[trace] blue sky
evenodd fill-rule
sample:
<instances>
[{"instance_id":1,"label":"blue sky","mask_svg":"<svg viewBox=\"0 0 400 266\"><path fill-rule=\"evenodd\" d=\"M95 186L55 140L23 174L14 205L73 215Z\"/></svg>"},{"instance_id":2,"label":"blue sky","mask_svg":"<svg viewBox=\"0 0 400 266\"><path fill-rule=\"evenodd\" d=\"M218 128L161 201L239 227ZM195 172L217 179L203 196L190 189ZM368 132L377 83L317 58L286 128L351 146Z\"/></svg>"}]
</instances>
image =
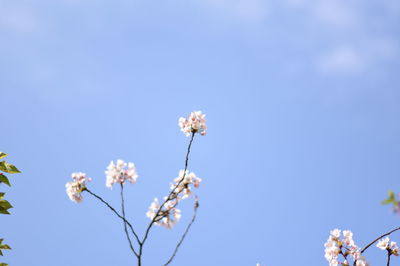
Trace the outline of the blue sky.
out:
<instances>
[{"instance_id":1,"label":"blue sky","mask_svg":"<svg viewBox=\"0 0 400 266\"><path fill-rule=\"evenodd\" d=\"M178 118L200 109L207 115L209 135L195 138L189 168L204 180L199 190L200 206L198 218L177 257L174 265L280 265L327 265L322 247L332 228L351 229L357 245L363 246L380 234L398 226L400 218L379 204L389 189L398 190L400 145L399 36L400 5L398 1L260 0L119 1L43 0L30 1L2 0L0 4L0 85L3 113L2 150L10 155L7 160L18 166L23 173L11 176L12 188L1 187L15 207L9 217L0 216L1 235L12 248L3 259L11 265L75 265L135 265L124 236L122 224L104 207L86 194L84 203L78 205L70 201L64 191L72 172L83 171L93 178L90 188L118 207L118 190L106 189L104 170L111 160L122 159L136 163L139 176L138 183L126 189L128 216L141 234L148 222L145 213L153 198L166 195L171 181L183 166L188 139L178 130ZM189 200L182 205L183 219L172 231L155 227L145 248L144 265L159 265L166 261L190 217L192 204ZM365 254L372 265L382 265L386 255L375 247ZM400 234L394 234L394 240L400 241Z\"/></svg>"}]
</instances>

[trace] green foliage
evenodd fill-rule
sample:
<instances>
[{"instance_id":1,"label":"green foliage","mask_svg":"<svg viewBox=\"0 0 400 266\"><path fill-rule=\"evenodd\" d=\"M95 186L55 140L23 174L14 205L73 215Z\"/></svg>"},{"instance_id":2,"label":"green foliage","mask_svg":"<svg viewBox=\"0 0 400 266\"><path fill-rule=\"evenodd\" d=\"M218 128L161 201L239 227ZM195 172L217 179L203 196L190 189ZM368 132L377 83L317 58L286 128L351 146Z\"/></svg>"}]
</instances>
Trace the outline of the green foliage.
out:
<instances>
[{"instance_id":1,"label":"green foliage","mask_svg":"<svg viewBox=\"0 0 400 266\"><path fill-rule=\"evenodd\" d=\"M21 172L13 165L5 161L1 161L0 164L0 171L12 174L19 173ZM8 201L4 199L5 192L0 192L0 214L10 214L8 211L12 206ZM10 250L11 248L7 244L3 244L3 239L0 239L0 256L3 256L3 250ZM0 184L3 183L9 186L11 186L11 185L8 178L2 173L0 173ZM0 159L4 158L8 155L0 151ZM0 266L8 266L8 264L6 263L0 263Z\"/></svg>"},{"instance_id":2,"label":"green foliage","mask_svg":"<svg viewBox=\"0 0 400 266\"><path fill-rule=\"evenodd\" d=\"M9 186L11 186L11 185L8 179L4 174L0 173L0 184L3 183Z\"/></svg>"},{"instance_id":3,"label":"green foliage","mask_svg":"<svg viewBox=\"0 0 400 266\"><path fill-rule=\"evenodd\" d=\"M4 239L0 239L0 255L3 256L2 250L11 250L10 246L9 246L6 244L4 244L2 243ZM1 263L0 265L2 265Z\"/></svg>"},{"instance_id":4,"label":"green foliage","mask_svg":"<svg viewBox=\"0 0 400 266\"><path fill-rule=\"evenodd\" d=\"M0 192L0 213L3 214L11 214L8 211L8 209L12 208L12 206L8 201L3 199L5 194L5 193Z\"/></svg>"},{"instance_id":5,"label":"green foliage","mask_svg":"<svg viewBox=\"0 0 400 266\"><path fill-rule=\"evenodd\" d=\"M392 204L396 204L396 202L395 195L393 191L389 191L389 195L388 198L381 202L382 205Z\"/></svg>"},{"instance_id":6,"label":"green foliage","mask_svg":"<svg viewBox=\"0 0 400 266\"><path fill-rule=\"evenodd\" d=\"M15 166L4 161L1 161L0 164L0 171L2 171L8 173L14 174L15 173L20 173L20 172Z\"/></svg>"}]
</instances>

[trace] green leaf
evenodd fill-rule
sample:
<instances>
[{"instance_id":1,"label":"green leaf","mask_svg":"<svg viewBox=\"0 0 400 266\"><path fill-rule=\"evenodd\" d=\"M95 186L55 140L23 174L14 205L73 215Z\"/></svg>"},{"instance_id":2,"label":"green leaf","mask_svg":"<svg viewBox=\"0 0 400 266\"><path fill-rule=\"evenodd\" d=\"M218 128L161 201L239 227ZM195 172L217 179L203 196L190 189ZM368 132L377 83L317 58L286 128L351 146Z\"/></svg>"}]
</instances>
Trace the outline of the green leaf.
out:
<instances>
[{"instance_id":1,"label":"green leaf","mask_svg":"<svg viewBox=\"0 0 400 266\"><path fill-rule=\"evenodd\" d=\"M8 155L2 152L0 152L0 159L1 159L7 156Z\"/></svg>"},{"instance_id":2,"label":"green leaf","mask_svg":"<svg viewBox=\"0 0 400 266\"><path fill-rule=\"evenodd\" d=\"M0 173L0 183L5 183L6 185L11 186L11 185L8 179L4 174Z\"/></svg>"},{"instance_id":3,"label":"green leaf","mask_svg":"<svg viewBox=\"0 0 400 266\"><path fill-rule=\"evenodd\" d=\"M0 214L10 215L8 214L10 214L7 210L3 209L0 205Z\"/></svg>"},{"instance_id":4,"label":"green leaf","mask_svg":"<svg viewBox=\"0 0 400 266\"><path fill-rule=\"evenodd\" d=\"M389 191L389 197L380 203L383 205L394 203L395 203L395 195L393 191Z\"/></svg>"},{"instance_id":5,"label":"green leaf","mask_svg":"<svg viewBox=\"0 0 400 266\"><path fill-rule=\"evenodd\" d=\"M6 200L0 200L0 213L3 214L11 214L8 211L8 209L12 208L12 205Z\"/></svg>"},{"instance_id":6,"label":"green leaf","mask_svg":"<svg viewBox=\"0 0 400 266\"><path fill-rule=\"evenodd\" d=\"M0 164L0 171L1 171L13 174L14 173L20 173L20 172L15 166L4 161L1 161Z\"/></svg>"},{"instance_id":7,"label":"green leaf","mask_svg":"<svg viewBox=\"0 0 400 266\"><path fill-rule=\"evenodd\" d=\"M0 239L0 255L3 256L2 249L5 250L9 250L11 249L10 246L9 246L6 244L2 244L2 241L5 239ZM0 266L2 265L1 263Z\"/></svg>"},{"instance_id":8,"label":"green leaf","mask_svg":"<svg viewBox=\"0 0 400 266\"><path fill-rule=\"evenodd\" d=\"M0 263L0 266L8 266L8 264L6 263Z\"/></svg>"}]
</instances>

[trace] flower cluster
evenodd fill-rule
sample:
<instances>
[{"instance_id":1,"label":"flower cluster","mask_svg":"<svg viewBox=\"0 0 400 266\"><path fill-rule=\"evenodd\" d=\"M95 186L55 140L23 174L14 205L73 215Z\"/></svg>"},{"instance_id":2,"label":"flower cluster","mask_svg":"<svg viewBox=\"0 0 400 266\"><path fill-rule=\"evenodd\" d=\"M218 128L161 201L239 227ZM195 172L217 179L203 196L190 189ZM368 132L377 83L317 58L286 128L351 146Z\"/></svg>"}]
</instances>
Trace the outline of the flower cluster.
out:
<instances>
[{"instance_id":1,"label":"flower cluster","mask_svg":"<svg viewBox=\"0 0 400 266\"><path fill-rule=\"evenodd\" d=\"M148 211L146 214L151 220L155 220L154 224L159 226L163 226L169 229L170 229L180 220L181 216L181 211L174 207L178 204L176 200L172 201L167 201L164 205L160 211L160 209L161 205L159 203L157 198L156 197L150 206Z\"/></svg>"},{"instance_id":2,"label":"flower cluster","mask_svg":"<svg viewBox=\"0 0 400 266\"><path fill-rule=\"evenodd\" d=\"M189 171L181 170L180 169L178 177L174 179L175 184L171 184L171 192L169 196L164 198L164 206L160 205L157 198L152 202L146 215L152 220L154 220L154 224L159 226L163 226L167 228L172 228L179 220L181 216L181 211L178 209L176 207L181 199L188 198L192 193L190 185L192 185L196 188L200 186L201 179L196 176L193 172L189 173Z\"/></svg>"},{"instance_id":3,"label":"flower cluster","mask_svg":"<svg viewBox=\"0 0 400 266\"><path fill-rule=\"evenodd\" d=\"M178 195L179 193L183 193L182 199L188 198L192 193L190 185L192 185L196 188L198 188L202 180L195 175L195 173L183 170L180 170L179 173L178 177L174 179L175 183L171 183L170 188L173 192L173 193Z\"/></svg>"},{"instance_id":4,"label":"flower cluster","mask_svg":"<svg viewBox=\"0 0 400 266\"><path fill-rule=\"evenodd\" d=\"M392 255L399 256L399 247L398 247L396 242L392 241L391 241L389 245L389 241L390 241L389 237L385 237L385 238L379 240L376 246L381 249L383 250L387 250Z\"/></svg>"},{"instance_id":5,"label":"flower cluster","mask_svg":"<svg viewBox=\"0 0 400 266\"><path fill-rule=\"evenodd\" d=\"M75 173L72 173L71 178L72 176L73 181L66 183L66 191L69 198L73 201L77 203L78 203L82 202L83 198L81 194L81 193L86 187L86 182L90 182L92 178L86 178L86 174L84 173L79 172Z\"/></svg>"},{"instance_id":6,"label":"flower cluster","mask_svg":"<svg viewBox=\"0 0 400 266\"><path fill-rule=\"evenodd\" d=\"M349 230L343 230L343 237L341 240L341 230L335 229L330 232L330 236L325 244L325 257L329 263L330 266L335 266L341 264L345 266L349 266L349 263L347 259L349 255L356 261L356 266L364 266L368 265L363 257L361 257L361 252L357 245L355 245L353 238L353 233ZM341 262L339 261L339 255L342 255L345 261Z\"/></svg>"},{"instance_id":7,"label":"flower cluster","mask_svg":"<svg viewBox=\"0 0 400 266\"><path fill-rule=\"evenodd\" d=\"M179 120L179 125L181 129L181 130L186 136L190 136L191 133L195 133L199 132L202 135L206 135L207 128L206 124L205 115L200 111L195 111L190 114L188 118L183 118L182 116Z\"/></svg>"},{"instance_id":8,"label":"flower cluster","mask_svg":"<svg viewBox=\"0 0 400 266\"><path fill-rule=\"evenodd\" d=\"M115 165L113 161L111 161L105 172L106 176L106 186L111 188L115 183L119 183L123 184L127 180L131 182L132 183L136 183L136 180L138 177L134 163L126 163L122 160L117 160L116 164Z\"/></svg>"}]
</instances>

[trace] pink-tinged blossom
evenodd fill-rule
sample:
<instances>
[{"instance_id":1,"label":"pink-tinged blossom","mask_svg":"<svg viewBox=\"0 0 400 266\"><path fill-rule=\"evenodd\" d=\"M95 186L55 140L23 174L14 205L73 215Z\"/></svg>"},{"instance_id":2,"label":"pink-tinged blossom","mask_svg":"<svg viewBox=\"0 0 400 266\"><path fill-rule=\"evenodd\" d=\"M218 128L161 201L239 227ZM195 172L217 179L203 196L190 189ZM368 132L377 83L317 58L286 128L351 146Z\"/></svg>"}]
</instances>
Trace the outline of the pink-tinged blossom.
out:
<instances>
[{"instance_id":1,"label":"pink-tinged blossom","mask_svg":"<svg viewBox=\"0 0 400 266\"><path fill-rule=\"evenodd\" d=\"M355 244L353 238L353 233L349 230L343 230L343 237L341 240L341 230L335 229L330 232L330 236L325 244L325 257L329 263L330 266L334 266L339 265L348 266L349 264L347 259L350 254L354 261L360 259L360 255L361 253L359 248ZM339 255L342 255L344 260L340 263Z\"/></svg>"},{"instance_id":2,"label":"pink-tinged blossom","mask_svg":"<svg viewBox=\"0 0 400 266\"><path fill-rule=\"evenodd\" d=\"M152 220L153 220L156 215L158 210L160 207L160 205L157 198L156 197L149 207L149 209L147 213L146 212L146 216Z\"/></svg>"},{"instance_id":3,"label":"pink-tinged blossom","mask_svg":"<svg viewBox=\"0 0 400 266\"><path fill-rule=\"evenodd\" d=\"M391 253L392 254L396 256L399 256L399 247L398 247L396 242L392 241L391 242L389 246Z\"/></svg>"},{"instance_id":4,"label":"pink-tinged blossom","mask_svg":"<svg viewBox=\"0 0 400 266\"><path fill-rule=\"evenodd\" d=\"M83 198L81 194L81 193L86 187L86 182L90 182L92 178L86 178L86 174L84 173L79 172L75 173L72 173L71 178L72 176L73 181L66 183L66 192L71 201L78 203L82 202Z\"/></svg>"},{"instance_id":5,"label":"pink-tinged blossom","mask_svg":"<svg viewBox=\"0 0 400 266\"><path fill-rule=\"evenodd\" d=\"M110 188L112 188L113 184L117 183L124 184L126 180L127 180L132 183L132 184L137 182L136 181L138 177L134 163L129 162L128 164L126 163L122 160L117 160L117 161L115 165L113 161L111 161L105 172L106 176L106 186Z\"/></svg>"},{"instance_id":6,"label":"pink-tinged blossom","mask_svg":"<svg viewBox=\"0 0 400 266\"><path fill-rule=\"evenodd\" d=\"M400 201L395 201L393 204L393 212L396 213L400 213Z\"/></svg>"},{"instance_id":7,"label":"pink-tinged blossom","mask_svg":"<svg viewBox=\"0 0 400 266\"><path fill-rule=\"evenodd\" d=\"M165 216L158 222L159 224L160 225L170 229L180 220L181 216L181 211L177 208L171 208Z\"/></svg>"},{"instance_id":8,"label":"pink-tinged blossom","mask_svg":"<svg viewBox=\"0 0 400 266\"><path fill-rule=\"evenodd\" d=\"M339 239L341 232L341 230L337 229L332 230L330 232L330 236L331 234L332 238L337 239Z\"/></svg>"},{"instance_id":9,"label":"pink-tinged blossom","mask_svg":"<svg viewBox=\"0 0 400 266\"><path fill-rule=\"evenodd\" d=\"M361 256L357 259L356 264L356 266L369 266L369 265L366 260L365 257Z\"/></svg>"},{"instance_id":10,"label":"pink-tinged blossom","mask_svg":"<svg viewBox=\"0 0 400 266\"><path fill-rule=\"evenodd\" d=\"M396 242L392 241L391 241L389 245L389 241L390 241L389 237L385 237L385 238L379 240L376 246L381 249L383 250L387 250L389 251L391 255L399 256L399 249Z\"/></svg>"},{"instance_id":11,"label":"pink-tinged blossom","mask_svg":"<svg viewBox=\"0 0 400 266\"><path fill-rule=\"evenodd\" d=\"M177 203L177 201L168 201L164 204L163 208L159 211L160 207L161 207L159 203L157 198L155 198L153 202L151 204L147 213L146 214L148 218L155 221L154 224L158 226L162 226L167 228L170 229L180 220L181 216L181 211L175 207ZM159 212L157 216L157 214L158 210Z\"/></svg>"},{"instance_id":12,"label":"pink-tinged blossom","mask_svg":"<svg viewBox=\"0 0 400 266\"><path fill-rule=\"evenodd\" d=\"M174 179L174 184L173 182L170 186L171 190L173 190L175 194L178 194L183 193L182 199L188 198L192 193L191 189L191 185L192 185L196 188L198 188L202 180L198 177L192 172L188 173L190 172L187 170L180 170L177 178Z\"/></svg>"},{"instance_id":13,"label":"pink-tinged blossom","mask_svg":"<svg viewBox=\"0 0 400 266\"><path fill-rule=\"evenodd\" d=\"M354 246L354 242L352 238L353 237L353 233L349 230L344 230L343 233L344 239L343 241L345 245L350 246Z\"/></svg>"},{"instance_id":14,"label":"pink-tinged blossom","mask_svg":"<svg viewBox=\"0 0 400 266\"><path fill-rule=\"evenodd\" d=\"M328 261L330 266L335 266L339 264L338 259L338 255L339 255L341 250L340 249L338 245L338 242L335 237L331 234L328 239L326 243L324 244L325 248L325 257L327 261Z\"/></svg>"},{"instance_id":15,"label":"pink-tinged blossom","mask_svg":"<svg viewBox=\"0 0 400 266\"><path fill-rule=\"evenodd\" d=\"M181 117L179 120L179 125L181 129L181 130L186 136L190 136L191 133L199 133L202 135L206 135L207 129L205 115L200 111L194 111L186 118Z\"/></svg>"},{"instance_id":16,"label":"pink-tinged blossom","mask_svg":"<svg viewBox=\"0 0 400 266\"><path fill-rule=\"evenodd\" d=\"M376 246L379 248L383 250L386 250L389 246L389 237L385 237L385 238L379 240Z\"/></svg>"}]
</instances>

